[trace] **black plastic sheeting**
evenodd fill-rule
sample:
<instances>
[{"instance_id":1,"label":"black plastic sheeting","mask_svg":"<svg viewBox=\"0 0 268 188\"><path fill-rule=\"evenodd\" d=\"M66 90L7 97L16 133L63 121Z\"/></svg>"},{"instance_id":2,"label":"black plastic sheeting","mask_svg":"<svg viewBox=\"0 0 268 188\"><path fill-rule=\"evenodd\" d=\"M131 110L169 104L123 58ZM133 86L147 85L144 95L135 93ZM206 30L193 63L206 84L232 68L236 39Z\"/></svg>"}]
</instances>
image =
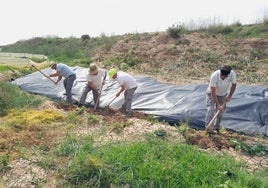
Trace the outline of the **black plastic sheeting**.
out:
<instances>
[{"instance_id":1,"label":"black plastic sheeting","mask_svg":"<svg viewBox=\"0 0 268 188\"><path fill-rule=\"evenodd\" d=\"M185 122L189 123L190 127L197 129L205 129L205 124L206 106L205 102L206 90L209 84L198 85L194 84L190 85L171 85L158 82L150 77L134 77L138 84L138 88L135 93L132 105L133 110L153 115L163 121L165 121L172 125ZM224 128L249 135L256 135L260 134L266 136L268 135L268 88L261 86L254 86L238 85L236 91L231 100L228 104L221 125ZM65 92L62 81L56 85L37 71L22 78L17 79L11 82L27 92L47 96L54 99L64 100ZM86 83L86 76L88 72L88 68L74 67L73 68L77 75L72 91L74 100L79 101L83 88ZM100 101L100 107L106 107L115 96L119 89L118 82L107 79L103 89ZM123 102L123 93L110 105L113 108L119 108ZM92 92L89 92L86 102L89 106L93 106ZM48 75L53 72L49 67L40 71Z\"/></svg>"}]
</instances>

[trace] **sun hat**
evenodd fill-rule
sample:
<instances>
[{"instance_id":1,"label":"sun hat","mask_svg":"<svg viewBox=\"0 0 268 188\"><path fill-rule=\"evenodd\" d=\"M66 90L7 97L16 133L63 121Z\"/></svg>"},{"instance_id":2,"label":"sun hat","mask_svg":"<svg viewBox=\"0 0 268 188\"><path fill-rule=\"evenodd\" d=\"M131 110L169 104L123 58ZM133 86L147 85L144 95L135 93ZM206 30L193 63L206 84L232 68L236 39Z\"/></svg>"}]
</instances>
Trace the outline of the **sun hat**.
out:
<instances>
[{"instance_id":1,"label":"sun hat","mask_svg":"<svg viewBox=\"0 0 268 188\"><path fill-rule=\"evenodd\" d=\"M92 75L96 74L98 72L98 68L96 64L95 63L91 63L89 67L89 73Z\"/></svg>"},{"instance_id":2,"label":"sun hat","mask_svg":"<svg viewBox=\"0 0 268 188\"><path fill-rule=\"evenodd\" d=\"M115 69L110 69L108 72L109 77L112 78L113 78L113 76L117 73Z\"/></svg>"}]
</instances>

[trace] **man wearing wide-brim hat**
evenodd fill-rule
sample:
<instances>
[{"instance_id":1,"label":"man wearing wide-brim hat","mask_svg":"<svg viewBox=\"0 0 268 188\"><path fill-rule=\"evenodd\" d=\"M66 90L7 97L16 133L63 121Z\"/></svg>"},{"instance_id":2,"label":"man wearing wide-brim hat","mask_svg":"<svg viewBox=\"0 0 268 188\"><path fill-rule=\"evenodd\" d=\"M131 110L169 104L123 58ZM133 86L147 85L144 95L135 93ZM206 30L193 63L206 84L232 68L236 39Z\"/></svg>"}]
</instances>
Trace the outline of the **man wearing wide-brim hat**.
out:
<instances>
[{"instance_id":1,"label":"man wearing wide-brim hat","mask_svg":"<svg viewBox=\"0 0 268 188\"><path fill-rule=\"evenodd\" d=\"M106 78L107 74L107 71L103 69L98 67L95 63L91 63L89 66L89 73L87 76L87 82L84 88L83 87L83 92L80 98L79 102L79 106L81 106L85 105L85 103L87 96L88 92L92 91L94 103L97 108L99 105L99 101L98 99L100 98L101 90L102 87L105 83Z\"/></svg>"}]
</instances>

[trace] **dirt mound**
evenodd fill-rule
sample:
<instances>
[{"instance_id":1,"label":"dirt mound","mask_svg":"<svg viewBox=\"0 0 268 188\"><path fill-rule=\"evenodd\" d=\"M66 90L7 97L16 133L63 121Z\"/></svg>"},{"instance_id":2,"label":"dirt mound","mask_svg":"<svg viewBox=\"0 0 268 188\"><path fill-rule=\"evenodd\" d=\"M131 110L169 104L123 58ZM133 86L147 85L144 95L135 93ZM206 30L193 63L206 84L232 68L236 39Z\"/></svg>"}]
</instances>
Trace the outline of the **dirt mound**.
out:
<instances>
[{"instance_id":1,"label":"dirt mound","mask_svg":"<svg viewBox=\"0 0 268 188\"><path fill-rule=\"evenodd\" d=\"M210 134L205 131L197 131L190 129L182 133L185 139L188 144L197 145L198 147L207 151L211 151L211 150L220 152L227 153L231 156L235 157L237 160L245 162L248 166L248 168L252 170L256 170L268 167L268 160L267 156L268 152L268 141L266 138L262 139L241 134L239 134L229 131L224 130L217 134ZM257 146L262 146L266 147L267 153L263 153L255 154L253 152L254 147L256 148L255 152L262 152L261 149L258 151ZM241 145L248 146L248 150L245 148L241 148Z\"/></svg>"}]
</instances>

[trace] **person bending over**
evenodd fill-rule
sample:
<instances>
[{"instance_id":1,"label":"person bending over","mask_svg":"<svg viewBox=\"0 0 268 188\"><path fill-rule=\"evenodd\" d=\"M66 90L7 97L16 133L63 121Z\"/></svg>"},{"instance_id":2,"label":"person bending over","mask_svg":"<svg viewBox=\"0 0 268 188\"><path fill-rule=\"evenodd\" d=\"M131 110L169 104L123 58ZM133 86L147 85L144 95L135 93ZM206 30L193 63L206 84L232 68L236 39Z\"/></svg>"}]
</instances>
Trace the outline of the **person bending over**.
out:
<instances>
[{"instance_id":1,"label":"person bending over","mask_svg":"<svg viewBox=\"0 0 268 188\"><path fill-rule=\"evenodd\" d=\"M227 65L223 65L220 69L213 72L211 76L210 77L210 82L208 87L206 91L206 103L207 107L206 122L206 127L210 122L214 115L215 115L216 111L220 110L220 113L219 113L215 122L211 128L210 130L214 130L219 131L220 127L220 125L226 105L231 99L236 89L237 82L236 79L236 73L233 71L231 66Z\"/></svg>"},{"instance_id":2,"label":"person bending over","mask_svg":"<svg viewBox=\"0 0 268 188\"><path fill-rule=\"evenodd\" d=\"M69 103L71 103L73 102L72 97L72 93L71 93L74 81L76 80L76 75L74 71L68 66L62 63L53 63L50 65L51 69L56 70L56 72L55 73L50 75L50 77L58 77L58 80L54 83L57 84L63 77L65 78L63 82L64 87L66 92L67 99L65 100Z\"/></svg>"}]
</instances>

